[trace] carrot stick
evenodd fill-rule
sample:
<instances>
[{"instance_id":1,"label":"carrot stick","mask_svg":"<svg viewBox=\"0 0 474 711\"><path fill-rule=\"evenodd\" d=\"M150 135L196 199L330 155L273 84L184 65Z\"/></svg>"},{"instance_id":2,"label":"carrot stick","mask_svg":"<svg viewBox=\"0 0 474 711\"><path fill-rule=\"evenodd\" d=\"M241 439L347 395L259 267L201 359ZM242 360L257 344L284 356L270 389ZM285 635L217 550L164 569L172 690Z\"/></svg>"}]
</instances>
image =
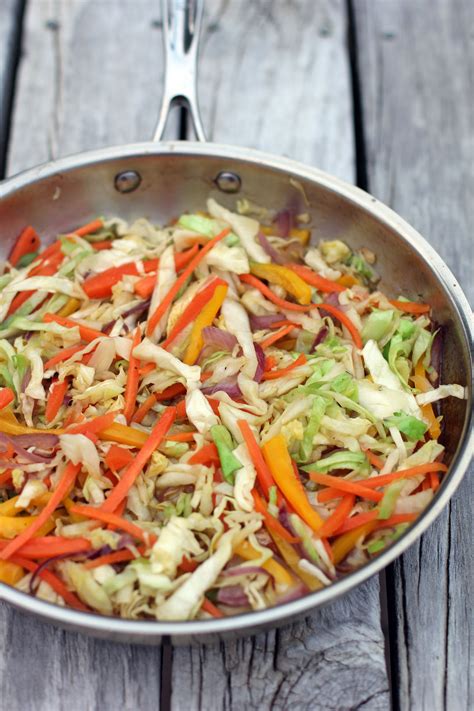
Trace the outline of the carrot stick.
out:
<instances>
[{"instance_id":1,"label":"carrot stick","mask_svg":"<svg viewBox=\"0 0 474 711\"><path fill-rule=\"evenodd\" d=\"M36 231L30 225L29 227L24 228L17 239L9 255L8 260L12 266L16 266L19 260L25 255L37 251L40 246L40 239Z\"/></svg>"},{"instance_id":2,"label":"carrot stick","mask_svg":"<svg viewBox=\"0 0 474 711\"><path fill-rule=\"evenodd\" d=\"M82 611L88 612L89 608L84 605L75 594L68 589L61 579L49 570L44 569L38 573L38 576L48 584L57 594L61 596L68 605L73 608ZM33 573L38 569L39 565L31 561L18 555L12 556L12 561Z\"/></svg>"},{"instance_id":3,"label":"carrot stick","mask_svg":"<svg viewBox=\"0 0 474 711\"><path fill-rule=\"evenodd\" d=\"M309 284L316 287L320 291L324 293L340 293L346 290L345 286L320 276L311 269L303 265L293 264L288 264L287 266L305 281Z\"/></svg>"},{"instance_id":4,"label":"carrot stick","mask_svg":"<svg viewBox=\"0 0 474 711\"><path fill-rule=\"evenodd\" d=\"M383 460L372 452L370 449L367 449L363 448L363 450L370 464L375 468L379 470L383 468L384 464Z\"/></svg>"},{"instance_id":5,"label":"carrot stick","mask_svg":"<svg viewBox=\"0 0 474 711\"><path fill-rule=\"evenodd\" d=\"M212 603L208 598L204 597L203 602L201 606L201 609L206 612L212 616L216 618L222 618L225 616L223 612Z\"/></svg>"},{"instance_id":6,"label":"carrot stick","mask_svg":"<svg viewBox=\"0 0 474 711\"><path fill-rule=\"evenodd\" d=\"M326 519L321 531L321 535L327 537L332 536L341 526L350 513L355 503L355 494L348 494L343 497L341 502L330 516Z\"/></svg>"},{"instance_id":7,"label":"carrot stick","mask_svg":"<svg viewBox=\"0 0 474 711\"><path fill-rule=\"evenodd\" d=\"M395 514L387 519L377 521L376 530L379 529L390 527L404 523L408 523L413 521L417 518L418 514L414 513L405 513L403 514Z\"/></svg>"},{"instance_id":8,"label":"carrot stick","mask_svg":"<svg viewBox=\"0 0 474 711\"><path fill-rule=\"evenodd\" d=\"M0 486L4 485L10 481L12 477L12 470L6 470L0 474Z\"/></svg>"},{"instance_id":9,"label":"carrot stick","mask_svg":"<svg viewBox=\"0 0 474 711\"><path fill-rule=\"evenodd\" d=\"M56 314L46 313L42 319L46 323L55 322L69 329L78 326L81 339L88 342L91 342L97 338L104 337L105 334L97 330L79 323L66 317L61 317Z\"/></svg>"},{"instance_id":10,"label":"carrot stick","mask_svg":"<svg viewBox=\"0 0 474 711\"><path fill-rule=\"evenodd\" d=\"M310 471L309 475L312 481L325 486L330 486L342 491L354 494L357 496L376 502L380 501L383 497L383 493L374 491L357 482L349 481L339 477L321 473L320 472Z\"/></svg>"},{"instance_id":11,"label":"carrot stick","mask_svg":"<svg viewBox=\"0 0 474 711\"><path fill-rule=\"evenodd\" d=\"M48 370L58 364L67 360L85 347L84 345L76 345L64 349L48 360L44 365L44 370Z\"/></svg>"},{"instance_id":12,"label":"carrot stick","mask_svg":"<svg viewBox=\"0 0 474 711\"><path fill-rule=\"evenodd\" d=\"M110 512L102 510L104 508L95 508L92 506L76 504L70 507L70 512L94 519L113 526L128 533L134 537L140 540L147 545L152 545L158 538L153 534L149 534L141 528L130 521Z\"/></svg>"},{"instance_id":13,"label":"carrot stick","mask_svg":"<svg viewBox=\"0 0 474 711\"><path fill-rule=\"evenodd\" d=\"M144 277L135 283L134 287L135 293L145 299L151 296L156 284L157 275L154 274L149 276ZM198 245L196 244L190 249L184 252L175 254L175 267L177 271L179 271L184 268L199 251Z\"/></svg>"},{"instance_id":14,"label":"carrot stick","mask_svg":"<svg viewBox=\"0 0 474 711\"><path fill-rule=\"evenodd\" d=\"M49 518L73 485L80 468L80 464L73 464L69 461L64 470L61 479L57 487L53 493L49 501L31 525L9 543L4 550L0 552L0 559L7 560L27 542L31 539L34 535Z\"/></svg>"},{"instance_id":15,"label":"carrot stick","mask_svg":"<svg viewBox=\"0 0 474 711\"><path fill-rule=\"evenodd\" d=\"M255 510L264 517L265 525L276 533L282 538L290 543L296 543L300 540L288 532L278 520L269 512L265 502L259 495L255 488L252 492L252 498L253 496Z\"/></svg>"},{"instance_id":16,"label":"carrot stick","mask_svg":"<svg viewBox=\"0 0 474 711\"><path fill-rule=\"evenodd\" d=\"M363 346L361 335L352 321L346 313L339 309L329 304L324 303L314 305L317 309L327 311L332 316L341 322L349 332L357 348L362 350Z\"/></svg>"},{"instance_id":17,"label":"carrot stick","mask_svg":"<svg viewBox=\"0 0 474 711\"><path fill-rule=\"evenodd\" d=\"M269 287L257 278L250 274L240 274L239 277L241 281L257 289L268 299L279 306L287 310L290 310L302 312L306 312L314 308L315 304L305 305L295 304L279 297L274 294Z\"/></svg>"},{"instance_id":18,"label":"carrot stick","mask_svg":"<svg viewBox=\"0 0 474 711\"><path fill-rule=\"evenodd\" d=\"M117 411L113 411L94 418L85 422L69 427L66 434L97 434L108 428L113 424L114 420L117 415Z\"/></svg>"},{"instance_id":19,"label":"carrot stick","mask_svg":"<svg viewBox=\"0 0 474 711\"><path fill-rule=\"evenodd\" d=\"M227 286L226 282L222 279L216 278L209 284L197 293L188 305L165 340L160 344L162 348L166 349L183 329L190 324L194 322L204 308L212 298L218 286Z\"/></svg>"},{"instance_id":20,"label":"carrot stick","mask_svg":"<svg viewBox=\"0 0 474 711\"><path fill-rule=\"evenodd\" d=\"M87 569L93 569L105 565L111 565L117 563L133 560L137 557L135 553L127 549L117 551L104 555L92 560L87 561L83 566ZM139 547L138 549L139 553L143 553L145 548Z\"/></svg>"},{"instance_id":21,"label":"carrot stick","mask_svg":"<svg viewBox=\"0 0 474 711\"><path fill-rule=\"evenodd\" d=\"M52 422L55 418L62 404L68 388L68 383L66 379L62 381L57 381L51 386L46 405L45 416L48 423Z\"/></svg>"},{"instance_id":22,"label":"carrot stick","mask_svg":"<svg viewBox=\"0 0 474 711\"><path fill-rule=\"evenodd\" d=\"M431 310L431 306L429 304L425 304L412 302L407 302L395 300L389 300L389 303L397 309L403 312L411 314L422 314L427 313Z\"/></svg>"},{"instance_id":23,"label":"carrot stick","mask_svg":"<svg viewBox=\"0 0 474 711\"><path fill-rule=\"evenodd\" d=\"M166 435L175 420L176 414L176 407L168 407L164 412L153 429L147 440L136 457L130 464L124 472L120 481L111 492L109 496L100 509L104 512L110 512L115 510L120 503L127 495L138 476Z\"/></svg>"},{"instance_id":24,"label":"carrot stick","mask_svg":"<svg viewBox=\"0 0 474 711\"><path fill-rule=\"evenodd\" d=\"M301 365L304 365L307 361L305 354L301 354L295 361L288 366L284 368L280 369L276 371L264 372L262 380L271 380L286 376L290 372Z\"/></svg>"},{"instance_id":25,"label":"carrot stick","mask_svg":"<svg viewBox=\"0 0 474 711\"><path fill-rule=\"evenodd\" d=\"M137 409L132 418L132 422L140 423L156 402L164 401L172 398L185 392L185 387L180 383L175 383L160 393L152 393ZM155 364L152 365L156 368Z\"/></svg>"},{"instance_id":26,"label":"carrot stick","mask_svg":"<svg viewBox=\"0 0 474 711\"><path fill-rule=\"evenodd\" d=\"M133 354L133 350L140 344L141 338L141 332L140 327L137 327L134 334L130 354L129 365L124 400L124 409L123 413L128 423L130 423L135 408L139 382L139 374L138 369L139 365L139 361Z\"/></svg>"},{"instance_id":27,"label":"carrot stick","mask_svg":"<svg viewBox=\"0 0 474 711\"><path fill-rule=\"evenodd\" d=\"M326 503L329 501L343 497L343 493L341 490L334 487L328 487L328 488L318 491L317 494L318 503Z\"/></svg>"},{"instance_id":28,"label":"carrot stick","mask_svg":"<svg viewBox=\"0 0 474 711\"><path fill-rule=\"evenodd\" d=\"M113 244L113 242L111 239L107 239L107 240L96 242L91 243L91 247L96 251L100 251L112 248Z\"/></svg>"},{"instance_id":29,"label":"carrot stick","mask_svg":"<svg viewBox=\"0 0 474 711\"><path fill-rule=\"evenodd\" d=\"M202 448L195 452L189 460L189 464L201 464L205 466L216 465L220 465L220 460L217 448L213 442L209 444L205 445Z\"/></svg>"},{"instance_id":30,"label":"carrot stick","mask_svg":"<svg viewBox=\"0 0 474 711\"><path fill-rule=\"evenodd\" d=\"M429 477L430 485L434 492L439 486L439 474L435 472L430 472Z\"/></svg>"},{"instance_id":31,"label":"carrot stick","mask_svg":"<svg viewBox=\"0 0 474 711\"><path fill-rule=\"evenodd\" d=\"M189 432L182 432L167 436L166 439L167 441L184 442L194 442L194 437L197 433L193 431Z\"/></svg>"},{"instance_id":32,"label":"carrot stick","mask_svg":"<svg viewBox=\"0 0 474 711\"><path fill-rule=\"evenodd\" d=\"M278 341L292 331L294 328L293 323L284 327L277 332L272 334L259 343L260 347L264 350Z\"/></svg>"},{"instance_id":33,"label":"carrot stick","mask_svg":"<svg viewBox=\"0 0 474 711\"><path fill-rule=\"evenodd\" d=\"M265 361L264 372L266 373L272 371L276 366L278 362L276 358L275 357L270 355L265 357Z\"/></svg>"},{"instance_id":34,"label":"carrot stick","mask_svg":"<svg viewBox=\"0 0 474 711\"><path fill-rule=\"evenodd\" d=\"M15 400L15 395L13 391L9 387L5 387L0 390L0 410L2 410Z\"/></svg>"},{"instance_id":35,"label":"carrot stick","mask_svg":"<svg viewBox=\"0 0 474 711\"><path fill-rule=\"evenodd\" d=\"M276 487L276 483L264 458L260 448L247 420L238 420L238 425L243 437L257 474L257 478L259 483L262 488L266 498L270 498L270 487ZM280 499L281 502L281 494Z\"/></svg>"},{"instance_id":36,"label":"carrot stick","mask_svg":"<svg viewBox=\"0 0 474 711\"><path fill-rule=\"evenodd\" d=\"M147 335L151 335L169 306L183 285L196 268L211 249L230 232L230 228L226 228L210 241L200 250L183 271L149 319L147 326Z\"/></svg>"},{"instance_id":37,"label":"carrot stick","mask_svg":"<svg viewBox=\"0 0 474 711\"><path fill-rule=\"evenodd\" d=\"M445 472L449 469L446 465L440 462L431 462L388 474L376 476L364 481L364 487L369 488L377 488L381 486L385 486L396 480L433 472Z\"/></svg>"},{"instance_id":38,"label":"carrot stick","mask_svg":"<svg viewBox=\"0 0 474 711\"><path fill-rule=\"evenodd\" d=\"M96 219L86 224L81 227L74 230L73 234L80 236L87 235L98 231L104 227L102 219Z\"/></svg>"},{"instance_id":39,"label":"carrot stick","mask_svg":"<svg viewBox=\"0 0 474 711\"><path fill-rule=\"evenodd\" d=\"M18 554L27 558L37 559L40 558L50 558L59 555L63 555L67 554L72 555L85 552L91 549L92 545L90 541L84 538L77 538L71 539L59 536L49 535L50 536L36 537L28 541L18 550ZM0 540L0 550L2 550L8 545L8 541L4 540Z\"/></svg>"}]
</instances>

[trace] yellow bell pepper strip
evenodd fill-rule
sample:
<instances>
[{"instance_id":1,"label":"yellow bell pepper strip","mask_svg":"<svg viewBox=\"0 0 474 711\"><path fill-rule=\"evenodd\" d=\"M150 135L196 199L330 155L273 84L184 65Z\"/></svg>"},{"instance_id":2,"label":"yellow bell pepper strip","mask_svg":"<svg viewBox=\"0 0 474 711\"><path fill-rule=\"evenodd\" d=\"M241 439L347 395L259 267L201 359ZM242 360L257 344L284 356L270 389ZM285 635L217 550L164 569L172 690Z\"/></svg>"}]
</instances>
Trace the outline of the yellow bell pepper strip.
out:
<instances>
[{"instance_id":1,"label":"yellow bell pepper strip","mask_svg":"<svg viewBox=\"0 0 474 711\"><path fill-rule=\"evenodd\" d=\"M338 284L347 288L351 288L352 286L359 285L361 284L360 280L351 274L343 274L337 281Z\"/></svg>"},{"instance_id":2,"label":"yellow bell pepper strip","mask_svg":"<svg viewBox=\"0 0 474 711\"><path fill-rule=\"evenodd\" d=\"M25 507L17 507L16 504L20 497L19 494L1 503L0 504L0 516L15 516L21 513ZM29 508L32 506L42 506L46 504L51 496L51 492L44 492L44 493L31 500L30 504L25 508Z\"/></svg>"},{"instance_id":3,"label":"yellow bell pepper strip","mask_svg":"<svg viewBox=\"0 0 474 711\"><path fill-rule=\"evenodd\" d=\"M280 554L287 564L297 577L303 581L310 591L314 591L324 587L320 580L299 567L298 564L301 558L290 544L273 531L270 530L269 532Z\"/></svg>"},{"instance_id":4,"label":"yellow bell pepper strip","mask_svg":"<svg viewBox=\"0 0 474 711\"><path fill-rule=\"evenodd\" d=\"M324 522L318 513L314 510L309 502L305 491L293 468L293 463L289 454L284 436L280 434L275 437L267 441L262 447L262 452L277 485L285 498L295 510L313 531L318 534Z\"/></svg>"},{"instance_id":5,"label":"yellow bell pepper strip","mask_svg":"<svg viewBox=\"0 0 474 711\"><path fill-rule=\"evenodd\" d=\"M312 292L310 286L299 276L294 272L286 267L280 265L268 264L251 263L250 271L253 275L265 280L270 283L283 287L288 293L295 297L298 302L303 305L308 305L311 301Z\"/></svg>"},{"instance_id":6,"label":"yellow bell pepper strip","mask_svg":"<svg viewBox=\"0 0 474 711\"><path fill-rule=\"evenodd\" d=\"M65 305L58 311L58 316L63 317L67 317L78 310L81 305L80 300L73 298L69 298Z\"/></svg>"},{"instance_id":7,"label":"yellow bell pepper strip","mask_svg":"<svg viewBox=\"0 0 474 711\"><path fill-rule=\"evenodd\" d=\"M0 515L0 538L12 539L22 533L38 520L38 516L23 516L19 517ZM55 521L53 518L49 518L37 531L35 535L42 536L46 535L55 528Z\"/></svg>"},{"instance_id":8,"label":"yellow bell pepper strip","mask_svg":"<svg viewBox=\"0 0 474 711\"><path fill-rule=\"evenodd\" d=\"M213 321L222 305L226 296L228 288L227 284L217 286L212 297L202 310L195 320L191 333L190 340L183 361L186 365L192 365L196 362L203 345L203 337L202 332L205 327L211 326Z\"/></svg>"},{"instance_id":9,"label":"yellow bell pepper strip","mask_svg":"<svg viewBox=\"0 0 474 711\"><path fill-rule=\"evenodd\" d=\"M291 575L277 561L270 557L268 560L261 564L261 567L265 569L274 579L279 584L285 586L290 586L294 584L294 581ZM261 557L261 553L251 546L251 544L246 541L234 547L234 553L246 560L256 560Z\"/></svg>"},{"instance_id":10,"label":"yellow bell pepper strip","mask_svg":"<svg viewBox=\"0 0 474 711\"><path fill-rule=\"evenodd\" d=\"M441 434L441 428L439 420L435 414L431 402L421 407L423 416L429 424L429 433L432 439L438 439ZM422 392L426 392L431 389L431 385L426 376L426 372L421 358L415 366L414 373L412 380L416 388Z\"/></svg>"},{"instance_id":11,"label":"yellow bell pepper strip","mask_svg":"<svg viewBox=\"0 0 474 711\"><path fill-rule=\"evenodd\" d=\"M370 532L376 528L378 524L377 521L371 521L362 525L339 536L334 542L332 546L334 561L335 565L339 564L349 553L355 546L360 539L364 539Z\"/></svg>"},{"instance_id":12,"label":"yellow bell pepper strip","mask_svg":"<svg viewBox=\"0 0 474 711\"><path fill-rule=\"evenodd\" d=\"M289 237L298 239L303 246L305 246L310 242L311 231L308 229L295 228L291 228L289 233Z\"/></svg>"},{"instance_id":13,"label":"yellow bell pepper strip","mask_svg":"<svg viewBox=\"0 0 474 711\"><path fill-rule=\"evenodd\" d=\"M24 569L20 565L7 561L0 561L0 582L13 586L15 585L24 577L25 573Z\"/></svg>"}]
</instances>

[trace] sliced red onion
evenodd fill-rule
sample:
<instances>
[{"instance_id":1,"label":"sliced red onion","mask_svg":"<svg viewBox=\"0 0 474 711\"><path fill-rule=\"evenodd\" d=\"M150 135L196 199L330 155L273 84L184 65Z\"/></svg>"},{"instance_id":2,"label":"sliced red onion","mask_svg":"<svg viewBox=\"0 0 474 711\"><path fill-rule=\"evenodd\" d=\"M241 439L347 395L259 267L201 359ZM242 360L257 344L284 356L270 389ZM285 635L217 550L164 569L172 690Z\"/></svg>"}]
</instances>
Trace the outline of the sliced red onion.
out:
<instances>
[{"instance_id":1,"label":"sliced red onion","mask_svg":"<svg viewBox=\"0 0 474 711\"><path fill-rule=\"evenodd\" d=\"M3 433L0 433L0 447L2 444L6 445L11 444L15 451L17 455L24 459L28 462L33 463L47 463L50 461L50 457L43 456L29 452L16 441L13 437L9 437ZM27 446L33 446L32 444Z\"/></svg>"},{"instance_id":2,"label":"sliced red onion","mask_svg":"<svg viewBox=\"0 0 474 711\"><path fill-rule=\"evenodd\" d=\"M255 343L254 345L257 358L257 367L255 372L254 377L255 382L260 383L261 379L262 379L265 367L265 355L262 348L259 344Z\"/></svg>"},{"instance_id":3,"label":"sliced red onion","mask_svg":"<svg viewBox=\"0 0 474 711\"><path fill-rule=\"evenodd\" d=\"M334 292L327 295L324 300L324 303L328 303L327 304L338 308L342 308L339 301L339 297L338 293Z\"/></svg>"},{"instance_id":4,"label":"sliced red onion","mask_svg":"<svg viewBox=\"0 0 474 711\"><path fill-rule=\"evenodd\" d=\"M232 398L236 398L242 395L241 391L237 383L237 376L235 375L224 380L217 384L205 387L201 389L203 393L207 395L211 395L217 392L221 391L226 393Z\"/></svg>"},{"instance_id":5,"label":"sliced red onion","mask_svg":"<svg viewBox=\"0 0 474 711\"><path fill-rule=\"evenodd\" d=\"M309 353L313 353L318 345L324 341L324 340L327 336L329 332L328 328L325 326L320 329L320 330L316 336L312 346Z\"/></svg>"},{"instance_id":6,"label":"sliced red onion","mask_svg":"<svg viewBox=\"0 0 474 711\"><path fill-rule=\"evenodd\" d=\"M248 605L248 599L240 584L219 589L217 595L217 601L222 604L233 607L240 607Z\"/></svg>"},{"instance_id":7,"label":"sliced red onion","mask_svg":"<svg viewBox=\"0 0 474 711\"><path fill-rule=\"evenodd\" d=\"M40 433L19 435L12 435L10 438L13 444L17 443L21 446L26 448L34 446L43 450L55 448L59 442L59 436L45 432L44 434Z\"/></svg>"},{"instance_id":8,"label":"sliced red onion","mask_svg":"<svg viewBox=\"0 0 474 711\"><path fill-rule=\"evenodd\" d=\"M223 571L222 574L223 577L240 576L238 575L269 574L264 568L257 566L235 566Z\"/></svg>"},{"instance_id":9,"label":"sliced red onion","mask_svg":"<svg viewBox=\"0 0 474 711\"><path fill-rule=\"evenodd\" d=\"M285 209L278 212L273 222L275 226L278 236L285 238L289 236L290 231L294 225L294 216L292 211L288 209Z\"/></svg>"},{"instance_id":10,"label":"sliced red onion","mask_svg":"<svg viewBox=\"0 0 474 711\"><path fill-rule=\"evenodd\" d=\"M122 314L122 318L127 318L132 315L136 315L137 317L141 316L144 312L148 310L150 303L150 299L141 302L128 310Z\"/></svg>"},{"instance_id":11,"label":"sliced red onion","mask_svg":"<svg viewBox=\"0 0 474 711\"><path fill-rule=\"evenodd\" d=\"M264 251L271 257L272 261L280 265L285 263L285 259L282 254L277 251L271 244L263 232L259 232L257 237Z\"/></svg>"},{"instance_id":12,"label":"sliced red onion","mask_svg":"<svg viewBox=\"0 0 474 711\"><path fill-rule=\"evenodd\" d=\"M20 389L21 393L24 393L31 379L31 369L28 367L26 370L24 375L22 379Z\"/></svg>"},{"instance_id":13,"label":"sliced red onion","mask_svg":"<svg viewBox=\"0 0 474 711\"><path fill-rule=\"evenodd\" d=\"M41 581L37 583L39 585L35 587L35 583L37 579L41 572L48 568L52 563L62 560L66 558L74 558L74 555L68 554L70 553L65 553L48 558L43 561L37 568L33 573L30 579L29 584L29 591L31 595L35 595Z\"/></svg>"},{"instance_id":14,"label":"sliced red onion","mask_svg":"<svg viewBox=\"0 0 474 711\"><path fill-rule=\"evenodd\" d=\"M277 313L275 314L268 314L260 316L251 315L249 321L250 319L250 324L253 331L268 329L275 323L286 319L286 316L282 313Z\"/></svg>"},{"instance_id":15,"label":"sliced red onion","mask_svg":"<svg viewBox=\"0 0 474 711\"><path fill-rule=\"evenodd\" d=\"M211 327L205 327L202 331L203 340L205 345L212 345L224 350L231 352L237 343L236 337L230 333L219 328L210 326Z\"/></svg>"}]
</instances>

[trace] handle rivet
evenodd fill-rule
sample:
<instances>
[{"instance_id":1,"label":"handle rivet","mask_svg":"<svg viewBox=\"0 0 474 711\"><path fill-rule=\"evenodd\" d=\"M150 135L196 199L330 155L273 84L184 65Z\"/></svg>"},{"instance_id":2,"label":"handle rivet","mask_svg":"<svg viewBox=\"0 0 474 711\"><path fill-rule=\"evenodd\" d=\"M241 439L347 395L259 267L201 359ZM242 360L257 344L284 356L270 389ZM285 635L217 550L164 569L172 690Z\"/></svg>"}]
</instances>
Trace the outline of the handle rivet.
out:
<instances>
[{"instance_id":1,"label":"handle rivet","mask_svg":"<svg viewBox=\"0 0 474 711\"><path fill-rule=\"evenodd\" d=\"M127 193L132 192L138 188L141 182L141 177L139 173L133 170L129 170L116 174L114 182L115 188L118 192L123 193Z\"/></svg>"},{"instance_id":2,"label":"handle rivet","mask_svg":"<svg viewBox=\"0 0 474 711\"><path fill-rule=\"evenodd\" d=\"M219 190L226 193L236 193L240 191L241 187L241 178L237 174L230 171L220 171L214 181Z\"/></svg>"}]
</instances>

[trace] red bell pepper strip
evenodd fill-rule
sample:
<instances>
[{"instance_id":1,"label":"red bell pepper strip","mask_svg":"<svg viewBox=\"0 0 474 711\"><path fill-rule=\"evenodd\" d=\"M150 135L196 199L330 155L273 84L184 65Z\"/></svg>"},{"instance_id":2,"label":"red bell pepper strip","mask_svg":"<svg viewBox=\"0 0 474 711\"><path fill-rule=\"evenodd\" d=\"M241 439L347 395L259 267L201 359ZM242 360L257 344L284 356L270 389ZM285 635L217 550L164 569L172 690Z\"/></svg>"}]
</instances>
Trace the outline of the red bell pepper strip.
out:
<instances>
[{"instance_id":1,"label":"red bell pepper strip","mask_svg":"<svg viewBox=\"0 0 474 711\"><path fill-rule=\"evenodd\" d=\"M12 266L15 266L24 255L37 251L40 246L40 239L36 231L31 226L27 226L19 235L9 255L8 260Z\"/></svg>"}]
</instances>

